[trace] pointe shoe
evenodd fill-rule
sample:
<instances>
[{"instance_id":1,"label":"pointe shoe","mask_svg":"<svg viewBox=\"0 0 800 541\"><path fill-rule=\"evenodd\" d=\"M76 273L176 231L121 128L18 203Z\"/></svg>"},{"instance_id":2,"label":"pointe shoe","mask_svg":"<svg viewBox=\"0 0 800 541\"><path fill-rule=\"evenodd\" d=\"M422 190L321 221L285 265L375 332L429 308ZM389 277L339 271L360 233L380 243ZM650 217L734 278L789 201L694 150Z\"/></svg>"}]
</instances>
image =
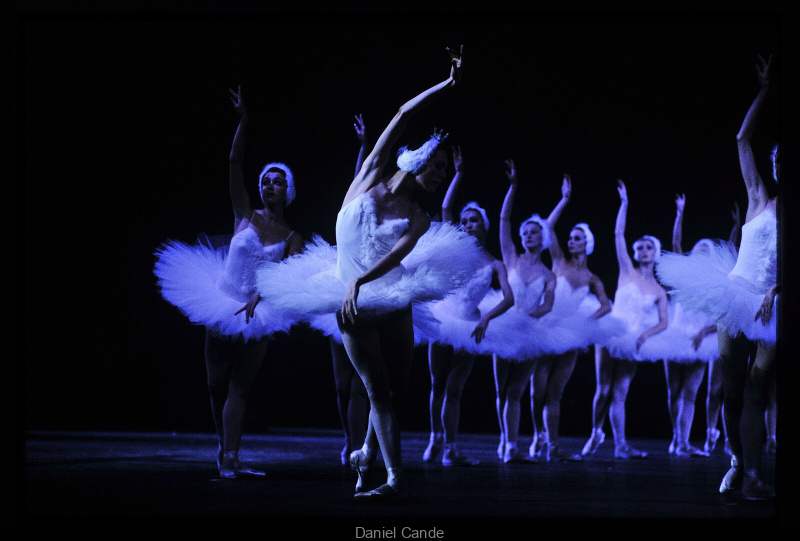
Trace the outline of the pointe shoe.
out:
<instances>
[{"instance_id":1,"label":"pointe shoe","mask_svg":"<svg viewBox=\"0 0 800 541\"><path fill-rule=\"evenodd\" d=\"M626 443L615 445L615 453L614 451L615 458L622 459L643 459L647 457L649 453L642 451L638 450L632 447Z\"/></svg>"},{"instance_id":2,"label":"pointe shoe","mask_svg":"<svg viewBox=\"0 0 800 541\"><path fill-rule=\"evenodd\" d=\"M707 438L704 444L704 451L710 454L714 449L717 441L720 435L720 431L715 428L708 428L707 431Z\"/></svg>"},{"instance_id":3,"label":"pointe shoe","mask_svg":"<svg viewBox=\"0 0 800 541\"><path fill-rule=\"evenodd\" d=\"M423 461L428 462L433 461L437 459L442 447L443 443L443 436L439 435L439 437L432 433L430 437L429 443L423 454Z\"/></svg>"},{"instance_id":4,"label":"pointe shoe","mask_svg":"<svg viewBox=\"0 0 800 541\"><path fill-rule=\"evenodd\" d=\"M504 442L501 441L498 447L497 452L498 458L503 461L504 456L505 446Z\"/></svg>"},{"instance_id":5,"label":"pointe shoe","mask_svg":"<svg viewBox=\"0 0 800 541\"><path fill-rule=\"evenodd\" d=\"M238 459L238 452L234 451L223 453L222 460L218 467L220 477L226 479L230 479L248 477L261 477L265 476L265 472L248 468L241 463Z\"/></svg>"},{"instance_id":6,"label":"pointe shoe","mask_svg":"<svg viewBox=\"0 0 800 541\"><path fill-rule=\"evenodd\" d=\"M732 456L733 456L732 450L728 439L726 436L724 444L724 451L727 455Z\"/></svg>"},{"instance_id":7,"label":"pointe shoe","mask_svg":"<svg viewBox=\"0 0 800 541\"><path fill-rule=\"evenodd\" d=\"M746 470L744 473L744 477L742 483L742 498L746 500L760 500L773 499L775 496L774 488L765 483L759 478L757 470Z\"/></svg>"},{"instance_id":8,"label":"pointe shoe","mask_svg":"<svg viewBox=\"0 0 800 541\"><path fill-rule=\"evenodd\" d=\"M743 475L743 468L740 459L735 455L731 455L731 466L724 476L719 488L719 492L722 494L728 494L741 488Z\"/></svg>"},{"instance_id":9,"label":"pointe shoe","mask_svg":"<svg viewBox=\"0 0 800 541\"><path fill-rule=\"evenodd\" d=\"M676 456L683 457L709 457L709 453L700 449L695 447L688 443L685 443L678 445L675 451Z\"/></svg>"},{"instance_id":10,"label":"pointe shoe","mask_svg":"<svg viewBox=\"0 0 800 541\"><path fill-rule=\"evenodd\" d=\"M593 455L604 441L605 440L605 436L604 432L600 429L595 429L587 442L581 451L581 455L584 456L592 454Z\"/></svg>"},{"instance_id":11,"label":"pointe shoe","mask_svg":"<svg viewBox=\"0 0 800 541\"><path fill-rule=\"evenodd\" d=\"M370 471L369 459L362 449L357 449L350 454L349 459L350 468L357 473L358 479L355 488L356 493L365 492Z\"/></svg>"},{"instance_id":12,"label":"pointe shoe","mask_svg":"<svg viewBox=\"0 0 800 541\"><path fill-rule=\"evenodd\" d=\"M767 438L766 443L765 450L767 454L776 454L776 450L777 446L776 437L772 436Z\"/></svg>"},{"instance_id":13,"label":"pointe shoe","mask_svg":"<svg viewBox=\"0 0 800 541\"><path fill-rule=\"evenodd\" d=\"M363 492L356 492L354 496L355 502L362 503L372 502L393 501L401 500L407 498L407 488L404 482L398 482L394 483L386 483L372 490Z\"/></svg>"},{"instance_id":14,"label":"pointe shoe","mask_svg":"<svg viewBox=\"0 0 800 541\"><path fill-rule=\"evenodd\" d=\"M445 448L445 450L442 459L442 465L446 467L459 466L463 467L478 466L479 461L459 454L455 446Z\"/></svg>"},{"instance_id":15,"label":"pointe shoe","mask_svg":"<svg viewBox=\"0 0 800 541\"><path fill-rule=\"evenodd\" d=\"M583 460L583 457L579 454L572 454L562 450L558 446L557 442L548 442L544 445L546 449L545 453L546 461L579 462Z\"/></svg>"},{"instance_id":16,"label":"pointe shoe","mask_svg":"<svg viewBox=\"0 0 800 541\"><path fill-rule=\"evenodd\" d=\"M516 443L509 443L505 445L503 461L505 463L517 463L538 464L539 462L538 458L530 456L525 457L520 454Z\"/></svg>"},{"instance_id":17,"label":"pointe shoe","mask_svg":"<svg viewBox=\"0 0 800 541\"><path fill-rule=\"evenodd\" d=\"M678 446L677 438L677 434L673 431L673 437L669 446L668 450L668 454L673 454L675 453Z\"/></svg>"},{"instance_id":18,"label":"pointe shoe","mask_svg":"<svg viewBox=\"0 0 800 541\"><path fill-rule=\"evenodd\" d=\"M545 451L546 446L548 442L546 434L535 434L532 442L529 448L529 457L537 460L541 459Z\"/></svg>"}]
</instances>

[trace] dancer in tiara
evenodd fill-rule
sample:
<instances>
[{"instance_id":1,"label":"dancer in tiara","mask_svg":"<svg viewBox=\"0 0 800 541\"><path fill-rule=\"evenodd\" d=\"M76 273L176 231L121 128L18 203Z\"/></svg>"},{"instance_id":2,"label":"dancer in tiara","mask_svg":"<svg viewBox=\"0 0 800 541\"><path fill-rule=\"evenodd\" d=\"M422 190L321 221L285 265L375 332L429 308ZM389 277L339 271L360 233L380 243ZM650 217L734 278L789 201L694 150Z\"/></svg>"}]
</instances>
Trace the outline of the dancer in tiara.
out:
<instances>
[{"instance_id":1,"label":"dancer in tiara","mask_svg":"<svg viewBox=\"0 0 800 541\"><path fill-rule=\"evenodd\" d=\"M507 174L510 184L501 210L500 239L503 261L508 271L508 281L513 294L515 310L510 310L498 316L486 333L488 339L492 331L502 337L493 355L496 393L496 405L501 434L498 456L504 462L537 463L538 459L519 452L518 445L521 397L538 362L545 357L588 346L592 343L592 337L581 332L581 327L588 319L568 310L554 312L556 277L541 261L541 252L550 245L550 229L546 221L536 214L525 220L519 229L524 251L518 255L511 233L511 216L518 183L517 172L513 160L506 160ZM486 300L493 301L491 291Z\"/></svg>"},{"instance_id":2,"label":"dancer in tiara","mask_svg":"<svg viewBox=\"0 0 800 541\"><path fill-rule=\"evenodd\" d=\"M510 308L514 303L504 264L492 256L485 248L486 235L490 225L486 211L474 201L466 204L458 216L461 229L475 238L482 251L482 264L468 283L443 300L432 302L430 306L431 312L441 323L433 336L425 336L421 340L428 343L428 355L431 380L430 407L431 431L429 443L423 454L423 460L427 462L436 460L443 449L441 460L444 466L477 466L478 461L460 454L456 446L456 439L460 417L460 403L463 390L478 354L492 351L493 339L485 340L490 321ZM462 179L463 160L460 147L453 147L453 161L456 172L442 202L442 218L444 222L455 223L454 200ZM483 300L490 289L493 279L498 280L502 293L502 299L491 306L484 306ZM490 333L491 338L504 339L501 335Z\"/></svg>"},{"instance_id":3,"label":"dancer in tiara","mask_svg":"<svg viewBox=\"0 0 800 541\"><path fill-rule=\"evenodd\" d=\"M296 313L317 315L335 313L345 348L367 391L370 403L369 427L363 447L350 453L350 463L358 474L355 501L371 501L401 498L407 494L407 484L402 465L400 435L394 408L405 390L413 358L414 333L411 304L441 298L468 280L482 260L482 255L473 238L449 224L434 224L415 202L420 191L433 192L445 178L447 155L440 146L444 135L438 132L418 149L400 148L397 159L398 170L386 178L383 173L394 145L412 116L436 98L441 97L456 86L462 72L462 52L447 49L452 63L449 77L402 105L378 139L346 193L336 224L337 245L334 249L317 237L302 255L279 264L263 266L258 275L258 289L278 306ZM387 482L370 491L378 450L382 453L387 473Z\"/></svg>"},{"instance_id":4,"label":"dancer in tiara","mask_svg":"<svg viewBox=\"0 0 800 541\"><path fill-rule=\"evenodd\" d=\"M596 390L593 402L593 425L592 434L582 450L582 455L594 454L606 437L602 427L608 413L615 442L614 456L620 459L645 458L647 453L634 448L627 443L625 429L625 403L631 382L636 373L637 361L644 360L658 361L669 344L662 340L657 344L653 338L667 329L667 295L654 277L654 263L661 253L660 242L654 236L645 235L633 243L635 266L629 255L625 235L628 198L625 184L619 179L618 184L620 204L615 227L615 243L619 268L618 282L611 315L625 321L628 330L623 334L609 339L595 347Z\"/></svg>"},{"instance_id":5,"label":"dancer in tiara","mask_svg":"<svg viewBox=\"0 0 800 541\"><path fill-rule=\"evenodd\" d=\"M696 396L707 364L711 374L711 364L715 362L719 356L716 338L716 325L703 315L687 310L679 303L671 299L672 309L672 318L669 324L669 329L679 329L686 333L686 337L697 354L696 358L691 352L688 357L664 361L665 374L667 386L667 404L673 431L673 436L667 452L680 457L709 457L709 452L690 445L689 438L694 417ZM682 229L686 198L683 193L676 198L676 216L673 228L672 248L674 253L682 254ZM708 252L711 243L710 239L702 239L695 244L692 250ZM714 435L707 430L707 436Z\"/></svg>"},{"instance_id":6,"label":"dancer in tiara","mask_svg":"<svg viewBox=\"0 0 800 541\"><path fill-rule=\"evenodd\" d=\"M604 316L611 311L611 305L601 281L587 266L588 257L594 250L594 237L587 223L579 223L572 228L567 245L569 256L567 259L559 244L554 227L572 195L571 177L565 174L562 183L562 198L547 219L551 240L549 247L552 260L552 270L556 277L555 299L554 306L561 304L588 319L580 328L595 342L601 342L610 336L624 332L620 320ZM580 349L572 349L563 354L543 358L537 365L531 378L531 411L534 427L533 441L529 449L529 456L538 459L568 461L581 461L583 456L562 450L558 444L561 404L564 390L573 372Z\"/></svg>"},{"instance_id":7,"label":"dancer in tiara","mask_svg":"<svg viewBox=\"0 0 800 541\"><path fill-rule=\"evenodd\" d=\"M721 494L740 490L744 499L766 499L774 497L774 489L762 480L759 472L764 441L765 411L774 377L777 334L778 272L777 243L777 195L771 195L757 168L751 141L755 126L768 92L770 58L766 61L759 55L756 70L760 88L745 117L737 137L739 160L748 199L738 258L734 259L728 247L715 244L710 253L667 258L659 267L659 278L672 288L674 297L688 308L702 312L716 322L720 356L719 361L723 374L723 413L732 451L731 467L724 477L719 488ZM779 178L779 157L776 146L772 156L775 188Z\"/></svg>"},{"instance_id":8,"label":"dancer in tiara","mask_svg":"<svg viewBox=\"0 0 800 541\"><path fill-rule=\"evenodd\" d=\"M236 91L230 89L231 101L240 118L230 153L229 182L234 214L234 233L229 247L217 250L204 244L190 246L177 241L169 241L161 246L156 253L155 273L164 298L182 311L192 322L206 327L205 356L212 412L219 442L217 464L220 476L226 478L264 474L245 467L238 458L249 391L264 359L270 335L276 332L287 332L296 319L273 308L257 292L255 286L256 267L264 261L277 261L301 251L303 243L301 236L292 230L284 218L284 209L295 199L295 187L292 172L284 163L268 163L259 176L258 191L264 208L253 209L244 181L243 163L248 116L240 86Z\"/></svg>"}]
</instances>

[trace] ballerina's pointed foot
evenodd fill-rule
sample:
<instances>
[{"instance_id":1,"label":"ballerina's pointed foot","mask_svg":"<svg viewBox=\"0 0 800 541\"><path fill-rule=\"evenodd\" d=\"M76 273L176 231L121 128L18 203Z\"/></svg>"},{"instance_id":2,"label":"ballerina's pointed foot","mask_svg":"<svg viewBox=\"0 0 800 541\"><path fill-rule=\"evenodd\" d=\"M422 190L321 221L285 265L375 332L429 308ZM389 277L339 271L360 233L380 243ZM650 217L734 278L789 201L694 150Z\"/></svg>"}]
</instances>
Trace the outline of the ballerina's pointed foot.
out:
<instances>
[{"instance_id":1,"label":"ballerina's pointed foot","mask_svg":"<svg viewBox=\"0 0 800 541\"><path fill-rule=\"evenodd\" d=\"M358 477L354 492L358 493L365 492L371 468L369 459L361 448L350 453L349 462L351 469L357 473Z\"/></svg>"},{"instance_id":2,"label":"ballerina's pointed foot","mask_svg":"<svg viewBox=\"0 0 800 541\"><path fill-rule=\"evenodd\" d=\"M720 430L713 428L707 430L707 438L704 444L704 451L710 454L714 449L717 441L720 436Z\"/></svg>"},{"instance_id":3,"label":"ballerina's pointed foot","mask_svg":"<svg viewBox=\"0 0 800 541\"><path fill-rule=\"evenodd\" d=\"M428 462L435 461L438 457L441 451L443 444L443 436L439 435L432 434L431 433L429 443L428 445L423 453L423 461Z\"/></svg>"},{"instance_id":4,"label":"ballerina's pointed foot","mask_svg":"<svg viewBox=\"0 0 800 541\"><path fill-rule=\"evenodd\" d=\"M582 455L578 454L573 454L563 450L561 450L556 442L548 442L546 445L546 450L545 455L548 462L552 461L571 462L581 462L583 459Z\"/></svg>"},{"instance_id":5,"label":"ballerina's pointed foot","mask_svg":"<svg viewBox=\"0 0 800 541\"><path fill-rule=\"evenodd\" d=\"M470 467L479 465L479 460L470 458L463 455L459 454L457 450L453 448L454 449L446 449L442 458L442 465L446 467Z\"/></svg>"},{"instance_id":6,"label":"ballerina's pointed foot","mask_svg":"<svg viewBox=\"0 0 800 541\"><path fill-rule=\"evenodd\" d=\"M615 446L615 458L622 459L643 459L647 457L649 453L634 448L626 443Z\"/></svg>"},{"instance_id":7,"label":"ballerina's pointed foot","mask_svg":"<svg viewBox=\"0 0 800 541\"><path fill-rule=\"evenodd\" d=\"M775 435L767 438L766 445L765 449L767 454L776 454L777 447L777 443Z\"/></svg>"},{"instance_id":8,"label":"ballerina's pointed foot","mask_svg":"<svg viewBox=\"0 0 800 541\"><path fill-rule=\"evenodd\" d=\"M731 455L731 466L724 476L719 488L719 492L722 494L728 494L741 488L743 476L743 468L740 459L735 455Z\"/></svg>"},{"instance_id":9,"label":"ballerina's pointed foot","mask_svg":"<svg viewBox=\"0 0 800 541\"><path fill-rule=\"evenodd\" d=\"M775 496L775 492L774 488L760 480L757 470L746 470L741 484L742 494L742 498L746 500L762 500L773 499Z\"/></svg>"},{"instance_id":10,"label":"ballerina's pointed foot","mask_svg":"<svg viewBox=\"0 0 800 541\"><path fill-rule=\"evenodd\" d=\"M688 443L684 443L677 446L675 452L676 456L681 457L709 457L709 453L705 451L695 447Z\"/></svg>"},{"instance_id":11,"label":"ballerina's pointed foot","mask_svg":"<svg viewBox=\"0 0 800 541\"><path fill-rule=\"evenodd\" d=\"M528 457L533 459L540 460L544 456L546 447L548 443L546 435L540 434L536 434L529 448Z\"/></svg>"},{"instance_id":12,"label":"ballerina's pointed foot","mask_svg":"<svg viewBox=\"0 0 800 541\"><path fill-rule=\"evenodd\" d=\"M252 477L262 477L266 475L264 471L251 469L247 467L238 460L238 452L224 452L221 461L218 461L218 470L221 478L226 479L230 479Z\"/></svg>"},{"instance_id":13,"label":"ballerina's pointed foot","mask_svg":"<svg viewBox=\"0 0 800 541\"><path fill-rule=\"evenodd\" d=\"M361 503L389 501L399 501L408 497L406 483L399 482L391 483L388 482L370 491L358 492L354 496L356 502Z\"/></svg>"},{"instance_id":14,"label":"ballerina's pointed foot","mask_svg":"<svg viewBox=\"0 0 800 541\"><path fill-rule=\"evenodd\" d=\"M530 456L524 456L521 452L520 454L516 444L506 444L503 458L503 462L507 464L538 464L540 459Z\"/></svg>"},{"instance_id":15,"label":"ballerina's pointed foot","mask_svg":"<svg viewBox=\"0 0 800 541\"><path fill-rule=\"evenodd\" d=\"M604 431L595 429L587 442L584 446L581 452L583 456L595 454L600 445L604 442L605 438Z\"/></svg>"},{"instance_id":16,"label":"ballerina's pointed foot","mask_svg":"<svg viewBox=\"0 0 800 541\"><path fill-rule=\"evenodd\" d=\"M673 437L669 446L668 450L668 454L674 454L676 451L679 445L678 444L677 435L674 431L673 433Z\"/></svg>"}]
</instances>

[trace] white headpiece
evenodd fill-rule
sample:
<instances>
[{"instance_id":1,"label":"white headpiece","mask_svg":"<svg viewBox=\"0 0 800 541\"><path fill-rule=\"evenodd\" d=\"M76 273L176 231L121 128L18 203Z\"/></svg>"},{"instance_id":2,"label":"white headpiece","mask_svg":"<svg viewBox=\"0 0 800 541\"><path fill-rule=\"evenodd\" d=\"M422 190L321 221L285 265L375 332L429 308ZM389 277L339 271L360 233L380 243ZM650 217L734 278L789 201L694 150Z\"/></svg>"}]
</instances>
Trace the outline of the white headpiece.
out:
<instances>
[{"instance_id":1,"label":"white headpiece","mask_svg":"<svg viewBox=\"0 0 800 541\"><path fill-rule=\"evenodd\" d=\"M263 204L264 202L262 192L262 187L263 179L268 171L271 169L276 168L283 171L287 184L286 199L285 206L288 206L296 198L296 191L292 173L287 165L279 162L273 162L265 165L262 170L259 176L259 181L258 190Z\"/></svg>"},{"instance_id":2,"label":"white headpiece","mask_svg":"<svg viewBox=\"0 0 800 541\"><path fill-rule=\"evenodd\" d=\"M633 259L638 262L639 260L636 250L637 250L638 246L646 240L650 241L654 244L655 250L655 255L654 259L658 259L661 254L661 242L656 238L649 235L645 235L633 243L633 248L634 252Z\"/></svg>"},{"instance_id":3,"label":"white headpiece","mask_svg":"<svg viewBox=\"0 0 800 541\"><path fill-rule=\"evenodd\" d=\"M523 221L519 229L519 234L521 238L523 235L523 228L530 223L536 223L540 225L542 232L542 251L548 248L551 242L550 233L550 229L548 223L537 214L533 214L531 217Z\"/></svg>"},{"instance_id":4,"label":"white headpiece","mask_svg":"<svg viewBox=\"0 0 800 541\"><path fill-rule=\"evenodd\" d=\"M398 151L397 165L400 170L414 174L418 173L419 171L431 157L438 146L449 134L445 134L441 131L437 131L434 127L434 132L430 139L416 150L409 150L407 146L401 147Z\"/></svg>"},{"instance_id":5,"label":"white headpiece","mask_svg":"<svg viewBox=\"0 0 800 541\"><path fill-rule=\"evenodd\" d=\"M709 239L705 238L700 240L694 245L692 249L692 253L695 253L701 246L705 246L708 250L710 254L714 247L714 242Z\"/></svg>"},{"instance_id":6,"label":"white headpiece","mask_svg":"<svg viewBox=\"0 0 800 541\"><path fill-rule=\"evenodd\" d=\"M584 223L577 223L573 229L579 229L583 231L585 235L586 241L585 252L588 257L593 251L595 242L593 234L589 228L588 224Z\"/></svg>"},{"instance_id":7,"label":"white headpiece","mask_svg":"<svg viewBox=\"0 0 800 541\"><path fill-rule=\"evenodd\" d=\"M461 214L468 210L473 210L479 212L483 219L485 231L488 231L489 227L489 220L486 211L481 207L474 201L473 201L466 204L461 211L460 215Z\"/></svg>"}]
</instances>

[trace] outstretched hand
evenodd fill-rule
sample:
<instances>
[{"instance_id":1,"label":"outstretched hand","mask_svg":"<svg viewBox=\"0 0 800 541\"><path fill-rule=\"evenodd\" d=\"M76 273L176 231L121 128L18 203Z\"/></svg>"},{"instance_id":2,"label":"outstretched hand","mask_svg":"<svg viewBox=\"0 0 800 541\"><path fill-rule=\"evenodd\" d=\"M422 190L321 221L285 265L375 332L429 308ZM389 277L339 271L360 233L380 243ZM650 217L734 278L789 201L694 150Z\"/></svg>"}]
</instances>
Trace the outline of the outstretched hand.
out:
<instances>
[{"instance_id":1,"label":"outstretched hand","mask_svg":"<svg viewBox=\"0 0 800 541\"><path fill-rule=\"evenodd\" d=\"M453 162L456 172L462 172L463 162L460 146L456 145L452 147L453 157Z\"/></svg>"},{"instance_id":2,"label":"outstretched hand","mask_svg":"<svg viewBox=\"0 0 800 541\"><path fill-rule=\"evenodd\" d=\"M571 196L571 176L565 173L563 178L561 191L563 199L569 201Z\"/></svg>"},{"instance_id":3,"label":"outstretched hand","mask_svg":"<svg viewBox=\"0 0 800 541\"><path fill-rule=\"evenodd\" d=\"M684 210L685 206L685 194L677 194L676 197L675 204L676 202L677 212L682 214Z\"/></svg>"},{"instance_id":4,"label":"outstretched hand","mask_svg":"<svg viewBox=\"0 0 800 541\"><path fill-rule=\"evenodd\" d=\"M241 85L238 85L237 90L229 89L230 97L232 103L235 111L239 115L241 119L247 119L247 113L244 100L242 96Z\"/></svg>"},{"instance_id":5,"label":"outstretched hand","mask_svg":"<svg viewBox=\"0 0 800 541\"><path fill-rule=\"evenodd\" d=\"M354 127L358 140L363 144L366 140L366 128L361 114L359 114L354 116L355 120Z\"/></svg>"},{"instance_id":6,"label":"outstretched hand","mask_svg":"<svg viewBox=\"0 0 800 541\"><path fill-rule=\"evenodd\" d=\"M450 75L453 80L454 84L459 82L463 72L463 43L460 47L459 51L456 51L447 46L446 50L451 57L451 70Z\"/></svg>"},{"instance_id":7,"label":"outstretched hand","mask_svg":"<svg viewBox=\"0 0 800 541\"><path fill-rule=\"evenodd\" d=\"M628 202L628 198L627 194L626 187L623 181L618 179L618 188L617 188L621 201L621 203L626 203Z\"/></svg>"},{"instance_id":8,"label":"outstretched hand","mask_svg":"<svg viewBox=\"0 0 800 541\"><path fill-rule=\"evenodd\" d=\"M770 64L772 59L771 53L766 61L759 53L758 58L759 62L756 66L756 71L759 84L763 88L767 88L769 85L768 73Z\"/></svg>"},{"instance_id":9,"label":"outstretched hand","mask_svg":"<svg viewBox=\"0 0 800 541\"><path fill-rule=\"evenodd\" d=\"M732 218L735 225L739 225L741 222L740 212L739 207L737 202L734 202L734 207L731 213Z\"/></svg>"},{"instance_id":10,"label":"outstretched hand","mask_svg":"<svg viewBox=\"0 0 800 541\"><path fill-rule=\"evenodd\" d=\"M512 185L517 185L517 172L514 163L512 159L507 159L509 160L505 160L505 164L508 169L506 172L506 176L508 177L509 181Z\"/></svg>"}]
</instances>

